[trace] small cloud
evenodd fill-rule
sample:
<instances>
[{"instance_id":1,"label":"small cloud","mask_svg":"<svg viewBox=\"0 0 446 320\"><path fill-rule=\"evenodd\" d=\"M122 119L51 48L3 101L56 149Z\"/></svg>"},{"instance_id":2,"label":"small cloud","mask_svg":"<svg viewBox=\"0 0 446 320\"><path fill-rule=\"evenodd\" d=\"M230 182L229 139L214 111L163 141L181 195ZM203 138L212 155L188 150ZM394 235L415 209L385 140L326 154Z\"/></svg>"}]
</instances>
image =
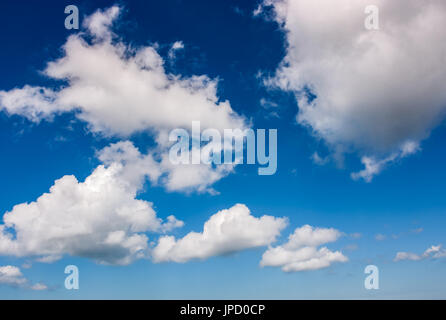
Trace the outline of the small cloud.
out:
<instances>
[{"instance_id":1,"label":"small cloud","mask_svg":"<svg viewBox=\"0 0 446 320\"><path fill-rule=\"evenodd\" d=\"M389 156L383 159L379 159L372 157L365 156L361 158L361 162L364 166L364 169L360 171L351 173L351 178L354 180L358 180L363 179L365 182L370 183L375 175L379 174L385 167L394 162L404 158L417 152L420 150L419 144L412 141L408 141L402 145L398 151L393 153Z\"/></svg>"},{"instance_id":2,"label":"small cloud","mask_svg":"<svg viewBox=\"0 0 446 320\"><path fill-rule=\"evenodd\" d=\"M329 157L322 157L316 152L314 152L311 157L312 161L316 164L322 166L328 163L329 161Z\"/></svg>"},{"instance_id":3,"label":"small cloud","mask_svg":"<svg viewBox=\"0 0 446 320\"><path fill-rule=\"evenodd\" d=\"M38 291L47 290L48 288L45 284L41 283L37 283L33 285L29 288L32 290Z\"/></svg>"},{"instance_id":4,"label":"small cloud","mask_svg":"<svg viewBox=\"0 0 446 320\"><path fill-rule=\"evenodd\" d=\"M421 257L416 254L408 252L397 252L397 253L394 259L395 262L403 260L407 260L416 261L421 260Z\"/></svg>"},{"instance_id":5,"label":"small cloud","mask_svg":"<svg viewBox=\"0 0 446 320\"><path fill-rule=\"evenodd\" d=\"M260 100L260 104L263 108L267 109L276 108L278 107L278 104L274 102L268 100L264 98L261 98Z\"/></svg>"},{"instance_id":6,"label":"small cloud","mask_svg":"<svg viewBox=\"0 0 446 320\"><path fill-rule=\"evenodd\" d=\"M178 220L175 216L171 215L167 217L167 222L162 225L162 230L163 232L167 232L172 230L176 228L180 228L184 226L184 222L180 220Z\"/></svg>"},{"instance_id":7,"label":"small cloud","mask_svg":"<svg viewBox=\"0 0 446 320\"><path fill-rule=\"evenodd\" d=\"M259 4L253 12L253 16L256 17L260 15L261 13L262 15L263 9L263 3Z\"/></svg>"},{"instance_id":8,"label":"small cloud","mask_svg":"<svg viewBox=\"0 0 446 320\"><path fill-rule=\"evenodd\" d=\"M386 236L382 234L376 234L375 236L375 240L380 241L382 241L386 239Z\"/></svg>"},{"instance_id":9,"label":"small cloud","mask_svg":"<svg viewBox=\"0 0 446 320\"><path fill-rule=\"evenodd\" d=\"M280 118L279 114L277 111L277 110L279 106L278 104L272 101L262 98L260 99L260 104L264 110L268 111L269 112L267 116L267 118L272 118L272 117L276 118Z\"/></svg>"},{"instance_id":10,"label":"small cloud","mask_svg":"<svg viewBox=\"0 0 446 320\"><path fill-rule=\"evenodd\" d=\"M183 49L184 49L184 43L181 41L177 41L175 42L174 42L168 53L168 55L171 60L175 59L177 51Z\"/></svg>"},{"instance_id":11,"label":"small cloud","mask_svg":"<svg viewBox=\"0 0 446 320\"><path fill-rule=\"evenodd\" d=\"M46 290L47 286L42 283L30 284L29 280L25 278L19 267L14 266L10 265L5 266L0 266L0 285L6 285L14 287L27 288L33 290Z\"/></svg>"},{"instance_id":12,"label":"small cloud","mask_svg":"<svg viewBox=\"0 0 446 320\"><path fill-rule=\"evenodd\" d=\"M362 237L362 234L358 232L350 234L350 237L354 239L358 239Z\"/></svg>"},{"instance_id":13,"label":"small cloud","mask_svg":"<svg viewBox=\"0 0 446 320\"><path fill-rule=\"evenodd\" d=\"M288 242L275 247L270 247L264 253L260 262L260 266L280 267L285 272L294 272L316 270L326 268L334 263L341 262L347 262L348 258L340 251L330 251L324 244L336 242L344 233L332 228L316 228L309 225L305 225L300 228L295 229L294 233L288 237Z\"/></svg>"},{"instance_id":14,"label":"small cloud","mask_svg":"<svg viewBox=\"0 0 446 320\"><path fill-rule=\"evenodd\" d=\"M410 231L413 233L418 234L424 231L425 230L421 227L419 228L417 228Z\"/></svg>"},{"instance_id":15,"label":"small cloud","mask_svg":"<svg viewBox=\"0 0 446 320\"><path fill-rule=\"evenodd\" d=\"M442 248L442 244L436 246L434 245L427 249L421 254L417 254L409 252L397 252L397 253L394 259L395 262L406 260L417 261L427 259L437 259L441 258L446 257L446 250Z\"/></svg>"},{"instance_id":16,"label":"small cloud","mask_svg":"<svg viewBox=\"0 0 446 320\"><path fill-rule=\"evenodd\" d=\"M23 275L19 268L14 266L8 265L4 266L0 266L0 284L4 284L12 286L20 286L24 285L27 281L27 280Z\"/></svg>"}]
</instances>

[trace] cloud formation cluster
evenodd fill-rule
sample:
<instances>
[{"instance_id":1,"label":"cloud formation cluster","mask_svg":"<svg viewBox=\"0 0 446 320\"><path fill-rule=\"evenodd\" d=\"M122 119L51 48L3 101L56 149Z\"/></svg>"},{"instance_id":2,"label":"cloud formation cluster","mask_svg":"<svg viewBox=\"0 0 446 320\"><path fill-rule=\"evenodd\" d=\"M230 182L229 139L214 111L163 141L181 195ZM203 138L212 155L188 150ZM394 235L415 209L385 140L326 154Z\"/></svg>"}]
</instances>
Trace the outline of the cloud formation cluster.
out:
<instances>
[{"instance_id":1,"label":"cloud formation cluster","mask_svg":"<svg viewBox=\"0 0 446 320\"><path fill-rule=\"evenodd\" d=\"M170 191L210 191L212 184L231 172L234 165L174 165L168 158L168 131L178 127L188 129L193 121L200 120L201 129L246 129L246 120L232 110L228 101L221 101L217 95L217 81L204 75L187 77L167 73L163 67L164 61L153 46L133 48L125 43L111 30L122 9L115 6L103 11L99 10L85 19L84 32L70 36L63 47L63 57L47 64L44 74L53 80L60 80L61 86L53 88L26 85L9 91L0 91L0 110L24 117L35 123L51 119L62 112L74 112L77 118L86 122L91 131L107 136L124 137L143 131L152 133L157 144L144 154L131 141L121 141L110 145L96 153L101 163L83 182L71 174L56 180L50 190L31 202L18 204L4 214L0 230L0 255L32 258L41 262L53 262L67 255L88 258L103 264L127 265L138 259L150 259L156 262L184 262L194 259L203 259L270 245L275 241L287 224L287 219L266 215L259 217L252 215L248 207L242 204L215 213L204 224L202 232L191 232L178 239L170 235L162 235L150 245L148 234L162 234L182 226L183 222L170 215L165 221L158 217L151 202L137 198L147 179L153 185L162 185ZM267 250L262 260L262 265L270 265L278 250L285 250L293 257L283 263L284 271L296 271L323 268L336 261L347 260L340 252L332 252L326 248L316 249L321 244L334 241L339 237L338 231L331 229L315 229L305 225L291 236L288 244ZM28 283L17 267L0 267L0 282L20 285ZM172 46L172 55L185 46L181 41ZM300 249L306 250L305 258L296 258ZM34 289L43 289L45 285L35 284ZM204 149L212 148L210 142Z\"/></svg>"},{"instance_id":2,"label":"cloud formation cluster","mask_svg":"<svg viewBox=\"0 0 446 320\"><path fill-rule=\"evenodd\" d=\"M203 260L216 256L239 252L247 249L272 245L288 223L288 219L266 215L259 217L253 216L247 205L239 204L214 214L204 224L202 232L190 232L183 237L178 239L170 235L161 235L154 246L149 245L148 233L156 234L168 232L175 228L182 227L184 223L170 215L165 222L158 218L151 202L137 199L138 191L142 189L145 177L156 182L160 175L159 168L150 155L142 155L129 141L117 143L105 148L97 154L102 163L81 183L73 176L65 176L55 182L48 192L39 197L35 202L18 204L3 216L4 224L0 224L0 255L10 255L20 257L31 257L38 261L50 263L59 259L66 255L90 258L98 263L107 264L127 265L138 259L149 259L156 263L163 262L177 262L182 263L195 259ZM307 225L294 231L285 245L267 249L260 265L281 266L284 271L297 271L318 269L326 267L337 261L345 262L347 258L337 251L332 252L326 248L316 249L319 245L337 240L342 233L334 229L319 229Z\"/></svg>"},{"instance_id":3,"label":"cloud formation cluster","mask_svg":"<svg viewBox=\"0 0 446 320\"><path fill-rule=\"evenodd\" d=\"M150 155L143 156L130 142L121 142L112 145L99 152L99 158L103 161L84 182L79 182L73 175L67 175L56 181L49 191L41 196L35 202L18 204L3 216L4 224L0 226L0 255L33 256L40 260L49 262L59 259L65 254L90 258L100 263L119 264L128 264L136 259L149 257L146 232L167 232L176 227L180 227L184 224L171 215L165 223L157 217L151 202L137 199L138 192L142 189L144 180L148 177L152 181L156 181L160 175L159 167Z\"/></svg>"},{"instance_id":4,"label":"cloud formation cluster","mask_svg":"<svg viewBox=\"0 0 446 320\"><path fill-rule=\"evenodd\" d=\"M234 167L225 165L215 167L203 164L195 166L179 165L172 165L168 158L168 148L173 143L168 140L169 131L176 128L190 129L193 121L200 121L201 129L212 128L220 130L237 128L242 129L246 128L246 122L244 118L233 111L228 101L221 101L217 95L217 81L204 75L181 76L167 73L164 67L164 60L158 53L155 46L132 47L123 42L112 30L113 23L118 19L121 10L117 5L103 11L99 10L85 19L84 32L69 36L63 48L63 56L55 61L49 62L43 73L51 79L60 81L61 85L57 88L51 88L27 85L7 91L0 91L0 109L12 115L19 115L37 123L43 120L51 120L55 115L66 112L74 112L77 118L87 123L91 131L107 136L128 137L133 134L144 131L153 134L157 145L157 152L162 159L159 170L167 175L161 182L171 191L184 191L213 192L211 185L230 173ZM182 46L182 41L173 44L173 50L179 50Z\"/></svg>"}]
</instances>

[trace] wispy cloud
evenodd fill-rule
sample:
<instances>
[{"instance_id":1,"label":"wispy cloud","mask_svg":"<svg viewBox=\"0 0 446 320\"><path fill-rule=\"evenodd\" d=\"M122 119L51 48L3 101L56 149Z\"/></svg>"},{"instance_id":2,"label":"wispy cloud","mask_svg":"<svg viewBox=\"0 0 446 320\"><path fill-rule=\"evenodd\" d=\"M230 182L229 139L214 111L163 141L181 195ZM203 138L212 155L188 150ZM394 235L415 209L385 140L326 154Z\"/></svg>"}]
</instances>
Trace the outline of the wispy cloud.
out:
<instances>
[{"instance_id":1,"label":"wispy cloud","mask_svg":"<svg viewBox=\"0 0 446 320\"><path fill-rule=\"evenodd\" d=\"M394 261L396 262L404 260L408 260L417 261L430 258L435 259L446 257L446 250L442 248L442 245L438 245L436 246L432 245L431 247L427 249L421 254L417 254L409 252L397 252L396 257L395 255Z\"/></svg>"}]
</instances>

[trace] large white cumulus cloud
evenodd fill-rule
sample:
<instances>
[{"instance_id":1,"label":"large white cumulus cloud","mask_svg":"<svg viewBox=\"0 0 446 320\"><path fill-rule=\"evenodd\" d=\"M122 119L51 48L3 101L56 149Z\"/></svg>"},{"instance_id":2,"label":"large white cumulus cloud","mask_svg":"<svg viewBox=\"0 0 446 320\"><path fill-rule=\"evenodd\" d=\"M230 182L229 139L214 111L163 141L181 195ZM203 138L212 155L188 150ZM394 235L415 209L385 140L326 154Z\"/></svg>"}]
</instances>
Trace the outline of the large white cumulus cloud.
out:
<instances>
[{"instance_id":1,"label":"large white cumulus cloud","mask_svg":"<svg viewBox=\"0 0 446 320\"><path fill-rule=\"evenodd\" d=\"M136 198L145 178L155 181L159 176L158 167L149 155L144 156L129 142L108 147L101 151L99 157L105 164L98 166L84 182L80 182L72 175L65 176L55 182L48 193L43 194L35 202L18 204L3 216L4 224L0 225L0 255L31 256L41 261L49 262L59 259L65 255L79 256L90 258L100 263L117 264L128 264L136 259L148 258L148 239L145 232L164 232L184 224L171 216L165 224L157 217L151 202Z\"/></svg>"},{"instance_id":2,"label":"large white cumulus cloud","mask_svg":"<svg viewBox=\"0 0 446 320\"><path fill-rule=\"evenodd\" d=\"M384 163L406 156L404 149L407 144L419 144L444 117L446 109L446 91L443 86L446 81L445 59L446 55L446 2L441 0L377 0L372 2L365 0L317 0L266 0L263 4L273 6L276 17L286 31L288 46L287 54L276 75L269 83L280 88L295 92L299 106L297 121L307 126L333 148L340 152L355 150L369 159L369 163L380 171ZM379 30L368 30L364 27L365 9L370 3L379 7ZM317 97L313 100L309 99L305 89L311 90Z\"/></svg>"},{"instance_id":3,"label":"large white cumulus cloud","mask_svg":"<svg viewBox=\"0 0 446 320\"><path fill-rule=\"evenodd\" d=\"M150 130L156 133L178 127L189 128L194 120L201 121L202 127L222 128L244 128L244 120L232 110L228 101L219 101L216 92L216 81L204 75L185 77L168 74L163 67L164 61L153 46L133 48L121 41L111 32L111 26L120 14L120 8L115 6L103 11L98 11L85 19L85 33L93 39L89 43L83 33L70 36L63 47L64 56L55 61L49 62L44 73L52 79L67 81L67 85L55 90L48 88L27 86L9 91L0 91L0 106L9 113L22 115L33 121L39 121L56 113L77 110L77 116L81 119L87 121L93 131L109 135L127 136L138 131Z\"/></svg>"},{"instance_id":4,"label":"large white cumulus cloud","mask_svg":"<svg viewBox=\"0 0 446 320\"><path fill-rule=\"evenodd\" d=\"M287 224L287 219L264 215L264 216L257 218L251 215L249 208L242 204L238 204L228 209L222 210L211 216L204 226L202 232L191 232L182 238L176 239L172 236L164 236L159 239L158 243L152 252L152 257L155 262L165 262L169 261L178 262L186 262L192 259L205 259L214 256L235 252L245 249L263 246L267 245L275 241L280 232Z\"/></svg>"}]
</instances>

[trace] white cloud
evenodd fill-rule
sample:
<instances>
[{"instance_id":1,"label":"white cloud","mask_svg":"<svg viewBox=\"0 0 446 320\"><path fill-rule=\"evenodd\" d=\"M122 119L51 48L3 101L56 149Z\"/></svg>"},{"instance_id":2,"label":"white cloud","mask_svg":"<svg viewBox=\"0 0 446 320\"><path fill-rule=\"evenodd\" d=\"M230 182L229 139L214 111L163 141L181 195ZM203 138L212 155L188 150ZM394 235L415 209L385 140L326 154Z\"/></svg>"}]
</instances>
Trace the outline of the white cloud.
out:
<instances>
[{"instance_id":1,"label":"white cloud","mask_svg":"<svg viewBox=\"0 0 446 320\"><path fill-rule=\"evenodd\" d=\"M0 226L0 254L7 255L35 257L39 262L52 262L66 255L78 256L90 258L100 263L117 264L128 264L136 259L148 257L148 239L144 232L166 232L173 228L182 226L183 222L179 221L171 215L165 224L157 217L151 202L136 199L137 193L143 186L144 177L149 176L152 180L160 177L151 155L143 156L131 143L123 142L106 148L99 153L99 158L106 164L98 166L84 182L80 182L73 176L65 176L55 182L48 193L43 194L35 202L18 204L3 216L4 224Z\"/></svg>"},{"instance_id":2,"label":"white cloud","mask_svg":"<svg viewBox=\"0 0 446 320\"><path fill-rule=\"evenodd\" d=\"M178 41L174 42L170 49L168 53L169 58L171 59L175 59L176 54L178 50L184 49L184 43L181 41Z\"/></svg>"},{"instance_id":3,"label":"white cloud","mask_svg":"<svg viewBox=\"0 0 446 320\"><path fill-rule=\"evenodd\" d=\"M148 177L152 184L156 184L163 173L163 170L158 162L154 158L152 154L143 155L130 141L119 141L121 142L114 143L104 148L97 153L98 158L104 165L109 166L118 163L122 165L122 167L118 174L119 178L129 183L133 187L137 189L141 188L146 177Z\"/></svg>"},{"instance_id":4,"label":"white cloud","mask_svg":"<svg viewBox=\"0 0 446 320\"><path fill-rule=\"evenodd\" d=\"M406 260L418 261L420 260L432 258L433 259L437 259L446 257L446 250L442 248L442 245L432 245L431 247L427 249L421 254L417 254L409 252L397 252L397 253L394 259L395 262Z\"/></svg>"},{"instance_id":5,"label":"white cloud","mask_svg":"<svg viewBox=\"0 0 446 320\"><path fill-rule=\"evenodd\" d=\"M195 191L200 193L207 192L213 194L218 193L210 186L222 178L234 171L234 164L223 164L214 166L202 163L198 164L174 164L170 161L168 153L164 153L160 164L166 175L162 177L162 182L168 191Z\"/></svg>"},{"instance_id":6,"label":"white cloud","mask_svg":"<svg viewBox=\"0 0 446 320\"><path fill-rule=\"evenodd\" d=\"M30 288L33 290L37 291L41 291L49 289L48 288L45 284L41 283L37 283L33 285L32 284Z\"/></svg>"},{"instance_id":7,"label":"white cloud","mask_svg":"<svg viewBox=\"0 0 446 320\"><path fill-rule=\"evenodd\" d=\"M47 286L42 283L33 284L33 285L29 283L28 279L26 279L19 268L15 266L8 265L4 266L0 266L0 285L7 285L17 287L24 287L29 288L32 290L46 290Z\"/></svg>"},{"instance_id":8,"label":"white cloud","mask_svg":"<svg viewBox=\"0 0 446 320\"><path fill-rule=\"evenodd\" d=\"M27 282L19 268L14 266L6 265L8 266L0 266L0 284L4 284L16 286L22 285Z\"/></svg>"},{"instance_id":9,"label":"white cloud","mask_svg":"<svg viewBox=\"0 0 446 320\"><path fill-rule=\"evenodd\" d=\"M94 40L90 43L86 40L82 33L71 35L63 47L64 56L58 60L49 62L44 72L50 78L68 82L58 89L27 86L9 91L0 91L0 107L11 114L19 114L33 121L38 121L55 113L70 111L75 111L78 118L87 122L92 131L110 135L127 136L136 132L148 130L156 134L175 128L190 128L192 121L200 121L203 128L211 127L219 129L230 128L245 128L245 120L233 111L228 101L219 101L216 92L217 81L209 78L205 75L185 77L180 75L167 74L163 66L164 61L155 48L150 46L133 48L113 36L110 28L114 20L118 17L120 9L116 6L104 11L98 11L86 19L86 31ZM174 45L178 50L180 42Z\"/></svg>"},{"instance_id":10,"label":"white cloud","mask_svg":"<svg viewBox=\"0 0 446 320\"><path fill-rule=\"evenodd\" d=\"M399 151L395 152L383 159L378 160L374 157L369 157L365 156L360 159L365 168L361 171L352 173L351 176L353 180L363 179L367 182L371 182L374 176L378 174L382 171L384 167L391 163L403 158L416 152L419 150L418 144L412 141L404 143Z\"/></svg>"},{"instance_id":11,"label":"white cloud","mask_svg":"<svg viewBox=\"0 0 446 320\"><path fill-rule=\"evenodd\" d=\"M160 238L157 245L153 248L152 257L154 262L165 262L169 261L178 262L186 262L192 259L205 259L214 256L240 251L245 249L263 246L267 245L275 241L280 232L287 224L287 219L270 216L265 215L259 218L252 216L249 209L244 204L238 204L228 209L222 210L211 216L204 226L202 232L191 232L179 240L172 236L164 236Z\"/></svg>"},{"instance_id":12,"label":"white cloud","mask_svg":"<svg viewBox=\"0 0 446 320\"><path fill-rule=\"evenodd\" d=\"M182 41L177 41L173 43L172 48L174 50L183 49L184 47L184 45Z\"/></svg>"},{"instance_id":13,"label":"white cloud","mask_svg":"<svg viewBox=\"0 0 446 320\"><path fill-rule=\"evenodd\" d=\"M306 246L316 247L326 243L335 242L342 234L338 230L331 228L314 228L309 225L305 225L300 228L295 229L294 233L289 236L289 240L286 246L288 248L294 249Z\"/></svg>"},{"instance_id":14,"label":"white cloud","mask_svg":"<svg viewBox=\"0 0 446 320\"><path fill-rule=\"evenodd\" d=\"M96 40L100 40L106 38L110 41L112 34L110 29L113 23L117 18L120 14L121 8L117 6L114 6L104 11L98 11L87 17L84 21L83 25Z\"/></svg>"},{"instance_id":15,"label":"white cloud","mask_svg":"<svg viewBox=\"0 0 446 320\"><path fill-rule=\"evenodd\" d=\"M0 110L3 109L10 114L18 114L34 122L39 122L43 119L51 119L54 114L64 111L68 111L69 107L64 109L62 106L55 106L57 95L54 91L43 87L33 87L26 85L20 89L14 89L6 92L4 91L0 91Z\"/></svg>"},{"instance_id":16,"label":"white cloud","mask_svg":"<svg viewBox=\"0 0 446 320\"><path fill-rule=\"evenodd\" d=\"M260 6L259 4L253 12L252 15L255 17L259 16L262 13L263 9L261 3Z\"/></svg>"},{"instance_id":17,"label":"white cloud","mask_svg":"<svg viewBox=\"0 0 446 320\"><path fill-rule=\"evenodd\" d=\"M420 260L421 260L421 257L418 255L413 253L405 252L397 252L396 257L395 255L394 261L409 260L415 261Z\"/></svg>"},{"instance_id":18,"label":"white cloud","mask_svg":"<svg viewBox=\"0 0 446 320\"><path fill-rule=\"evenodd\" d=\"M278 104L272 101L268 100L264 98L261 98L260 100L260 104L263 108L268 109L277 108L279 107Z\"/></svg>"},{"instance_id":19,"label":"white cloud","mask_svg":"<svg viewBox=\"0 0 446 320\"><path fill-rule=\"evenodd\" d=\"M356 150L363 158L366 169L353 177L369 180L390 162L413 153L419 148L405 151L405 147L417 146L444 117L446 110L446 92L443 85L446 81L446 70L443 66L446 53L446 2L441 0L377 0L373 3L381 10L380 30L370 31L364 27L364 8L371 3L366 0L323 0L319 1L265 0L263 4L272 6L276 14L275 18L284 28L288 42L287 53L274 78L268 80L267 84L295 92L299 106L297 122L310 128L315 135L325 140L335 152ZM317 97L313 100L309 99L305 89L310 89Z\"/></svg>"},{"instance_id":20,"label":"white cloud","mask_svg":"<svg viewBox=\"0 0 446 320\"><path fill-rule=\"evenodd\" d=\"M442 245L438 245L436 246L432 245L431 247L426 250L423 254L424 257L428 256L432 256L434 258L439 258L446 257L446 250L442 248Z\"/></svg>"},{"instance_id":21,"label":"white cloud","mask_svg":"<svg viewBox=\"0 0 446 320\"><path fill-rule=\"evenodd\" d=\"M300 228L298 228L289 236L288 240L285 244L275 247L270 247L263 255L260 263L261 267L266 266L280 267L285 272L294 272L320 269L325 268L336 262L345 262L349 259L339 251L334 252L325 247L319 248L316 247L326 243L334 242L343 234L337 230L332 228L314 228L308 225L305 225Z\"/></svg>"}]
</instances>

